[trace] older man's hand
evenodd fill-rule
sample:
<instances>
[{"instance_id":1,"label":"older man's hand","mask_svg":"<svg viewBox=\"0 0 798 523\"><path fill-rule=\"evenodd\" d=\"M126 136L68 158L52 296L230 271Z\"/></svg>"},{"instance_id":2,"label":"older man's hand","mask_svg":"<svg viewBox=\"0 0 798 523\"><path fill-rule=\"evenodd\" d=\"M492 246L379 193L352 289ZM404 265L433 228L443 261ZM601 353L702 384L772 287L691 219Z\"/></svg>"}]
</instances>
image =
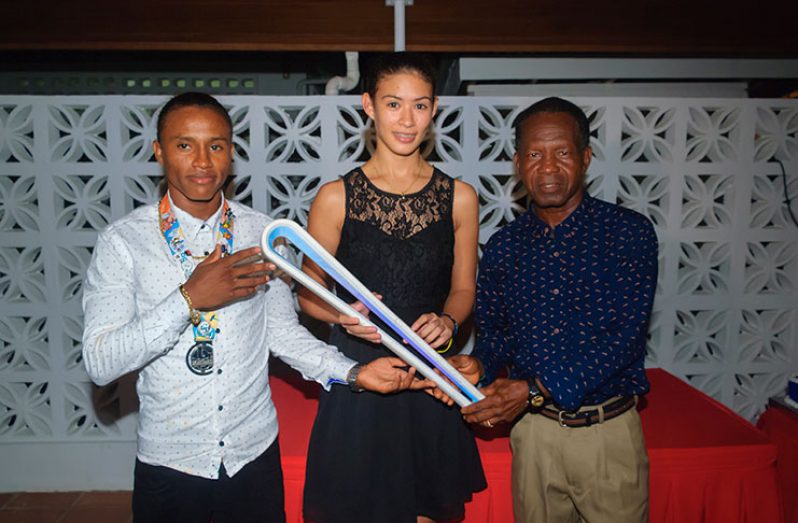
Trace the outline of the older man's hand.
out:
<instances>
[{"instance_id":1,"label":"older man's hand","mask_svg":"<svg viewBox=\"0 0 798 523\"><path fill-rule=\"evenodd\" d=\"M511 422L527 409L529 394L529 386L526 381L500 378L480 390L486 397L482 400L461 409L464 419L470 423L478 423L488 427L492 427L501 422Z\"/></svg>"}]
</instances>

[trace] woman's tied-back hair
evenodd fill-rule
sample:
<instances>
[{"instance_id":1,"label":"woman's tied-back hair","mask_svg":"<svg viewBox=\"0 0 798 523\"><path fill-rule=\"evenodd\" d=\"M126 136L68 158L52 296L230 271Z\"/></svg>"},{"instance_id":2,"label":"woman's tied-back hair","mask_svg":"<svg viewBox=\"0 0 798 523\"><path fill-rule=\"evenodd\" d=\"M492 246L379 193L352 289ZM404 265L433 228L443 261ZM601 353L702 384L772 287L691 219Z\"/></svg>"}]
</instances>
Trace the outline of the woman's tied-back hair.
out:
<instances>
[{"instance_id":1,"label":"woman's tied-back hair","mask_svg":"<svg viewBox=\"0 0 798 523\"><path fill-rule=\"evenodd\" d=\"M159 113L157 123L157 138L160 142L163 129L167 118L170 113L178 109L186 107L199 107L211 109L218 113L227 123L230 130L230 137L232 133L233 126L232 121L226 109L212 96L205 93L197 92L187 92L175 96L165 103Z\"/></svg>"},{"instance_id":2,"label":"woman's tied-back hair","mask_svg":"<svg viewBox=\"0 0 798 523\"><path fill-rule=\"evenodd\" d=\"M524 124L532 115L543 113L564 113L570 115L575 121L577 125L579 142L576 145L581 153L590 145L590 134L589 121L583 110L573 103L564 99L557 97L550 97L541 100L528 107L518 115L514 123L516 152L518 151L522 142L522 132L524 128Z\"/></svg>"},{"instance_id":3,"label":"woman's tied-back hair","mask_svg":"<svg viewBox=\"0 0 798 523\"><path fill-rule=\"evenodd\" d=\"M370 60L364 77L363 90L373 99L375 98L378 84L384 77L399 73L413 73L417 74L432 87L433 96L435 96L436 88L436 78L435 67L428 56L420 53L397 52L381 54Z\"/></svg>"}]
</instances>

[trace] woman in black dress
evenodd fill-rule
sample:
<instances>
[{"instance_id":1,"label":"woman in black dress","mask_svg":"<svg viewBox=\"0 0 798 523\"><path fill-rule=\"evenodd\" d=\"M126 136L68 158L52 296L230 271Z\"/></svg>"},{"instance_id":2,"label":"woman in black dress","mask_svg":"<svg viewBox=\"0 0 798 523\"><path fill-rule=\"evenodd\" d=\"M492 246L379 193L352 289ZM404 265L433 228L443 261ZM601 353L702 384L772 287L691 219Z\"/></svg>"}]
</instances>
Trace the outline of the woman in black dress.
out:
<instances>
[{"instance_id":1,"label":"woman in black dress","mask_svg":"<svg viewBox=\"0 0 798 523\"><path fill-rule=\"evenodd\" d=\"M367 287L380 294L383 301L433 347L441 351L449 346L456 329L470 315L474 301L478 229L478 199L472 187L441 172L422 159L420 148L435 115L434 74L420 57L401 53L384 56L366 77L363 107L376 130L376 149L369 162L321 188L309 212L308 231ZM410 523L462 519L466 500L486 485L474 438L456 407L448 407L420 390L386 396L334 386L328 394L323 392L310 440L304 497L304 519L314 523ZM376 329L359 326L356 319L340 315L308 292L299 292L302 309L312 317L335 324L330 341L351 358L364 363L388 353L380 344ZM325 274L309 260L303 268L318 280L331 285ZM355 300L342 289L336 290L348 303ZM366 311L358 301L356 308Z\"/></svg>"}]
</instances>

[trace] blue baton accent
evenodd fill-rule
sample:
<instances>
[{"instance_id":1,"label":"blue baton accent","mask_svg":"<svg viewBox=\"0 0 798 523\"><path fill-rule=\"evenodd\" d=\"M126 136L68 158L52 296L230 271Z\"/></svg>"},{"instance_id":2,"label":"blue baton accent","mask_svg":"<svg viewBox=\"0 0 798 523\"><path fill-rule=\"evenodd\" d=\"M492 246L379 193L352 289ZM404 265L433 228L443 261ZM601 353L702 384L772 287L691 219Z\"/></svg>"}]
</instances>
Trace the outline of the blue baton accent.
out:
<instances>
[{"instance_id":1,"label":"blue baton accent","mask_svg":"<svg viewBox=\"0 0 798 523\"><path fill-rule=\"evenodd\" d=\"M452 382L469 398L469 403L481 400L485 397L447 362L428 346L421 347L415 338L419 336L369 292L363 293L364 286L350 273L325 251L320 252L321 247L307 233L292 222L284 220L277 220L267 228L268 234L266 244L261 246L266 254L276 262L271 255L276 255L287 264L291 264L272 248L277 238L285 238L313 261L326 273L362 303L396 333L405 338L413 348ZM432 370L418 368L421 373L439 383L427 374ZM462 406L463 402L453 398ZM352 282L356 281L360 288ZM313 288L309 287L311 291L316 292Z\"/></svg>"}]
</instances>

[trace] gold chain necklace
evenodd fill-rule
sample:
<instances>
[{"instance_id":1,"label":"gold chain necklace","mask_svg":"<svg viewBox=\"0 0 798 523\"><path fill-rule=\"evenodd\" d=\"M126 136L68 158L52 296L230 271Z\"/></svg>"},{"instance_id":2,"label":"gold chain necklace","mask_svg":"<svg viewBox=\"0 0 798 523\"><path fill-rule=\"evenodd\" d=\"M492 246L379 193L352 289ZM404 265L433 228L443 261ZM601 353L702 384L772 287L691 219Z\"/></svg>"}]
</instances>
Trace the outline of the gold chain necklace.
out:
<instances>
[{"instance_id":1,"label":"gold chain necklace","mask_svg":"<svg viewBox=\"0 0 798 523\"><path fill-rule=\"evenodd\" d=\"M406 186L404 190L399 191L400 197L401 200L405 200L407 192L411 189L418 179L420 179L422 168L423 170L423 165L420 165L417 171L415 176L411 179L410 184ZM386 177L382 175L375 165L375 170L379 176L385 177L386 181L387 182L392 193L396 193L395 187L393 183Z\"/></svg>"}]
</instances>

